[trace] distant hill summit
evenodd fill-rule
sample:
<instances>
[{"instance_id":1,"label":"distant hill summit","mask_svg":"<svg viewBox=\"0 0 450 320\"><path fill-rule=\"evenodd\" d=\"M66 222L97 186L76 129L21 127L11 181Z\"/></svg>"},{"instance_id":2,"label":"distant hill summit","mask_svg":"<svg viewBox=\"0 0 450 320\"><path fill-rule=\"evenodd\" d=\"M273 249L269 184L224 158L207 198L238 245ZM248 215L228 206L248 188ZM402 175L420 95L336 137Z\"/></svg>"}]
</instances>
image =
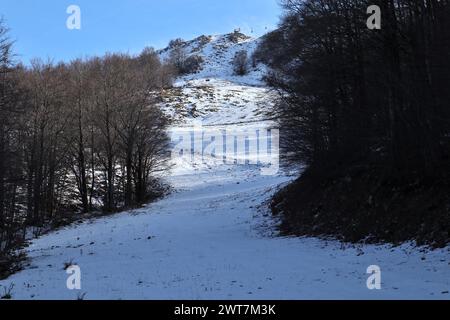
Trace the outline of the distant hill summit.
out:
<instances>
[{"instance_id":1,"label":"distant hill summit","mask_svg":"<svg viewBox=\"0 0 450 320\"><path fill-rule=\"evenodd\" d=\"M231 44L239 44L255 38L250 37L239 31L235 31L232 33L221 35L202 35L194 39L186 41L180 38L170 41L169 45L165 48L157 51L162 55L171 51L175 46L180 46L188 50L188 53L191 54L200 53L202 49L209 44L213 42L221 42L224 44L228 43Z\"/></svg>"},{"instance_id":2,"label":"distant hill summit","mask_svg":"<svg viewBox=\"0 0 450 320\"><path fill-rule=\"evenodd\" d=\"M243 51L247 52L247 58L248 74L244 81L251 79L253 84L258 84L265 70L265 66L254 62L252 58L254 52L260 42L260 38L253 38L237 30L234 32L222 35L202 35L192 40L187 40L180 39L172 40L166 48L156 51L162 61L167 61L171 59L174 51L180 52L179 54L185 55L185 58L196 58L191 60L199 61L199 68L191 72L187 72L184 76L187 80L191 79L208 78L218 78L230 80L239 80L239 78L229 79L235 76L232 63L237 53Z\"/></svg>"},{"instance_id":3,"label":"distant hill summit","mask_svg":"<svg viewBox=\"0 0 450 320\"><path fill-rule=\"evenodd\" d=\"M203 124L208 125L264 122L274 98L264 83L263 78L267 71L267 67L253 59L253 55L260 42L260 38L253 38L237 31L222 35L202 35L192 40L187 41L180 39L172 40L167 48L157 51L159 56L162 61L174 60L174 55L181 59L195 62L199 61L199 68L194 71L182 73L175 81L174 87L164 91L161 105L166 114L177 123L189 124L194 120L203 122ZM237 73L234 64L236 56L242 57L242 52L245 52L246 73L242 74Z\"/></svg>"}]
</instances>

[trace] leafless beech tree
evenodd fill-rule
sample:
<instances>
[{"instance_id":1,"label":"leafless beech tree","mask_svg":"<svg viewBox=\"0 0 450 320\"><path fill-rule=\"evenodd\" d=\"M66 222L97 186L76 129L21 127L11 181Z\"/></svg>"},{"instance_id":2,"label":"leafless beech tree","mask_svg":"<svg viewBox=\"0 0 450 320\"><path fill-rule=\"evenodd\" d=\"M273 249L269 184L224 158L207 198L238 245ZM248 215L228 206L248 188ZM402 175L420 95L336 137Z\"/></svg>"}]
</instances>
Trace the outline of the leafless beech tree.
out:
<instances>
[{"instance_id":1,"label":"leafless beech tree","mask_svg":"<svg viewBox=\"0 0 450 320\"><path fill-rule=\"evenodd\" d=\"M7 251L16 244L16 235L20 230L20 221L17 216L19 210L18 205L20 188L22 183L20 148L23 142L23 137L21 134L21 119L22 107L19 100L21 93L18 88L17 81L13 71L12 41L8 38L8 30L3 21L0 19L0 261L3 252Z\"/></svg>"},{"instance_id":2,"label":"leafless beech tree","mask_svg":"<svg viewBox=\"0 0 450 320\"><path fill-rule=\"evenodd\" d=\"M248 66L249 62L248 55L247 51L243 50L238 52L237 52L233 60L232 64L236 75L242 76L248 73Z\"/></svg>"},{"instance_id":3,"label":"leafless beech tree","mask_svg":"<svg viewBox=\"0 0 450 320\"><path fill-rule=\"evenodd\" d=\"M259 49L256 56L262 56L275 70L268 78L269 82L283 93L283 102L277 106L282 125L286 130L285 141L289 154L309 163L329 163L331 159L341 160L366 155L372 150L381 150L378 155L386 156L393 171L397 174L417 171L429 175L438 173L441 161L448 155L449 92L445 88L449 83L449 20L445 16L450 10L448 1L380 0L376 1L358 0L332 1L324 0L287 0L282 2L286 13L279 29L266 36L266 40ZM367 16L366 9L373 4L380 6L382 14L382 30L369 30L366 25Z\"/></svg>"},{"instance_id":4,"label":"leafless beech tree","mask_svg":"<svg viewBox=\"0 0 450 320\"><path fill-rule=\"evenodd\" d=\"M168 121L158 106L159 96L163 88L171 85L174 70L171 65L161 64L154 50L148 47L138 56L115 54L84 60L79 59L67 64L33 60L30 67L13 64L11 50L12 44L7 35L8 29L0 21L0 264L2 254L13 248L23 240L29 226L45 228L74 219L77 215L97 210L109 212L132 207L154 199L160 195L162 190L157 175L166 168L168 141L166 132Z\"/></svg>"},{"instance_id":5,"label":"leafless beech tree","mask_svg":"<svg viewBox=\"0 0 450 320\"><path fill-rule=\"evenodd\" d=\"M283 153L292 164L308 164L308 170L289 192L279 197L280 204L287 200L286 211L292 212L290 222L299 230L315 233L336 233L337 228L346 239L365 239L370 231L383 240L410 239L420 234L422 238L439 242L442 246L449 241L448 192L450 141L450 3L446 0L415 1L411 0L287 0L282 2L285 10L279 29L267 35L255 56L272 66L274 71L267 77L268 82L280 92L280 102L273 111L278 115L281 130ZM377 5L382 9L381 30L370 30L367 26L367 7Z\"/></svg>"}]
</instances>

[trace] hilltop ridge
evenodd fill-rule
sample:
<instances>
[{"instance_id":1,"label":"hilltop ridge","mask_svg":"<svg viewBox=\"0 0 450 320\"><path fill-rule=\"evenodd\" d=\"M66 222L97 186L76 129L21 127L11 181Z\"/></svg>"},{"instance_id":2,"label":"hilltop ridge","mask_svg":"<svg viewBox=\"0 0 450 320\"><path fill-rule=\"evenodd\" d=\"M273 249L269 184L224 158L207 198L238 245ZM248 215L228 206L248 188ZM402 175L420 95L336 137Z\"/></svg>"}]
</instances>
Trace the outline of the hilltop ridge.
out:
<instances>
[{"instance_id":1,"label":"hilltop ridge","mask_svg":"<svg viewBox=\"0 0 450 320\"><path fill-rule=\"evenodd\" d=\"M186 81L196 79L218 78L224 80L255 86L264 86L262 79L266 71L266 66L260 63L253 61L252 57L262 38L254 38L237 31L236 32L220 35L202 35L192 40L185 41L180 39L174 40L165 48L157 51L161 61L166 61L170 60L171 53L177 45L181 47L187 57L197 56L201 57L202 61L200 70L194 73L183 75L178 79ZM233 69L232 62L236 54L241 51L246 51L248 58L248 73L244 76L235 76Z\"/></svg>"},{"instance_id":2,"label":"hilltop ridge","mask_svg":"<svg viewBox=\"0 0 450 320\"><path fill-rule=\"evenodd\" d=\"M193 121L201 121L205 125L258 123L271 117L268 113L274 99L273 94L263 81L267 68L264 64L258 63L252 59L254 53L260 42L260 38L253 38L242 33L236 31L232 33L221 35L203 35L188 41L180 40L173 40L169 46L156 52L162 61L169 61L174 48L181 48L187 58L198 56L202 62L198 71L181 75L175 80L174 87L164 91L162 105L164 110L176 123L189 125ZM233 68L233 60L236 54L241 51L247 51L247 68L248 72L244 75L236 75Z\"/></svg>"}]
</instances>

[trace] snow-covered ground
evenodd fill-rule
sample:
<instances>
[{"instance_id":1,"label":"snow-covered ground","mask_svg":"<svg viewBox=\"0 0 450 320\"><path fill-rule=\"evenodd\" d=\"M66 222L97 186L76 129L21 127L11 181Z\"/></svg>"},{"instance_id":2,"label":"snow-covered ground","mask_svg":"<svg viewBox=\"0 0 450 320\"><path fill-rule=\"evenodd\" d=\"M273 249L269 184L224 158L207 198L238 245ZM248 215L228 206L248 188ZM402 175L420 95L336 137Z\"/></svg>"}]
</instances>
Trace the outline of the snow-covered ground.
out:
<instances>
[{"instance_id":1,"label":"snow-covered ground","mask_svg":"<svg viewBox=\"0 0 450 320\"><path fill-rule=\"evenodd\" d=\"M77 225L38 239L28 248L31 264L27 269L2 282L3 287L14 283L13 297L17 299L76 299L79 292L66 289L67 274L63 269L64 263L71 262L80 266L82 274L82 291L88 299L448 299L450 273L448 251L423 252L408 245L397 248L386 246L370 246L346 247L337 242L312 239L282 238L272 236L273 224L262 204L279 185L290 179L280 176L262 177L250 167L223 166L218 168L179 173L172 178L178 191L165 199L142 209ZM382 290L369 291L366 286L366 268L371 265L379 265L382 272Z\"/></svg>"},{"instance_id":2,"label":"snow-covered ground","mask_svg":"<svg viewBox=\"0 0 450 320\"><path fill-rule=\"evenodd\" d=\"M206 163L179 158L174 160L175 167L167 178L176 191L164 199L141 209L78 224L36 239L27 250L31 263L25 269L0 283L4 287L14 284L12 294L14 299L75 299L85 292L85 299L450 299L450 248L433 251L421 249L408 244L398 247L368 245L348 246L338 242L307 238L288 238L276 236L276 221L268 213L267 202L275 191L294 177L281 174L263 177L258 166L245 164L222 164L212 158L206 158ZM222 37L211 37L212 41L201 49L208 64L199 74L178 79L175 90L167 93L165 106L168 113L178 117L177 125L185 127L199 122L211 128L263 128L273 126L266 114L271 93L259 81L261 69L255 69L246 77L234 78L227 61L236 50L246 46L253 49L255 40L245 39L234 45L225 43ZM67 290L64 263L79 265L81 272L81 290ZM368 290L366 269L373 264L381 268L382 290Z\"/></svg>"}]
</instances>

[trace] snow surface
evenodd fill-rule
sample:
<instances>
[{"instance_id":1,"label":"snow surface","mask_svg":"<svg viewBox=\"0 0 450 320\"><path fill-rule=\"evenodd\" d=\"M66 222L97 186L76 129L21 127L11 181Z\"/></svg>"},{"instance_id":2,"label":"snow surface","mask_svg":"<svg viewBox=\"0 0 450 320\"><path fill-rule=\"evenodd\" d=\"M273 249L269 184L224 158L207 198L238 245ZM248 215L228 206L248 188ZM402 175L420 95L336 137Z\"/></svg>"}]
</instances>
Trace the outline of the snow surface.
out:
<instances>
[{"instance_id":1,"label":"snow surface","mask_svg":"<svg viewBox=\"0 0 450 320\"><path fill-rule=\"evenodd\" d=\"M176 191L166 198L140 209L74 225L34 240L26 250L31 263L22 271L1 282L0 286L15 285L12 294L14 299L75 299L84 292L86 299L342 299L449 299L450 279L450 248L431 251L408 244L396 248L386 245L365 245L349 246L338 242L307 238L293 238L279 237L276 230L277 221L268 213L267 203L274 192L295 177L290 175L262 176L257 165L222 164L212 158L192 163L180 157L174 160L174 167L167 179ZM198 74L181 78L177 82L175 91L169 92L165 104L166 111L177 119L177 126L187 126L198 123L215 128L269 127L274 124L266 116L271 93L260 83L261 67L245 77L234 79L230 71L228 58L232 57L235 51L244 46L253 48L257 40L247 38L240 44L228 44L223 36L216 36L200 50L209 66ZM64 263L78 264L82 273L82 289L73 291L66 289L67 274L64 269ZM382 273L382 290L368 290L366 269L372 265L380 266ZM221 44L220 55L217 51L217 40Z\"/></svg>"}]
</instances>

